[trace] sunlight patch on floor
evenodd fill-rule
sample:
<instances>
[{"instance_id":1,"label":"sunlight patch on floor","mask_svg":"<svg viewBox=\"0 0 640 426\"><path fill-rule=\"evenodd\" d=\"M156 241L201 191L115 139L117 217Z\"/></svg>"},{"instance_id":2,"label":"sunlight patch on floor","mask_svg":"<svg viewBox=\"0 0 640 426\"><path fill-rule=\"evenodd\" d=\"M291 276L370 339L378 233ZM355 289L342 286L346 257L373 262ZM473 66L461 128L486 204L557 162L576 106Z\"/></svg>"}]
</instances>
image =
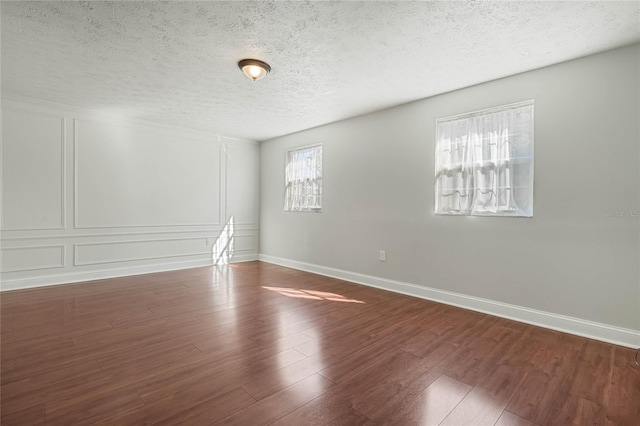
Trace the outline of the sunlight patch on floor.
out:
<instances>
[{"instance_id":1,"label":"sunlight patch on floor","mask_svg":"<svg viewBox=\"0 0 640 426\"><path fill-rule=\"evenodd\" d=\"M261 286L262 288L273 291L285 296L295 298L299 298L315 300L324 300L338 302L342 302L364 304L365 302L350 298L334 293L311 290L276 287Z\"/></svg>"}]
</instances>

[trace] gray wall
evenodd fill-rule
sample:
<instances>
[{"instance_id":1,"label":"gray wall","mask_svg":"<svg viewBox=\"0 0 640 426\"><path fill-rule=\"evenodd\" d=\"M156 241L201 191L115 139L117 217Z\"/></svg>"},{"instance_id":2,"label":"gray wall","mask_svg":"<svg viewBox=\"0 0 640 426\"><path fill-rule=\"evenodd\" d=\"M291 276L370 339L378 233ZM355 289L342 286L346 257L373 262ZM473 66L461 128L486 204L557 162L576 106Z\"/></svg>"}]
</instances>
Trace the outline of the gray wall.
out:
<instances>
[{"instance_id":1,"label":"gray wall","mask_svg":"<svg viewBox=\"0 0 640 426\"><path fill-rule=\"evenodd\" d=\"M618 211L639 210L640 44L618 49L422 100L379 112L267 141L261 145L260 246L261 254L420 285L640 331L639 217ZM433 215L435 120L442 117L529 99L535 99L534 218L450 217ZM283 212L285 150L321 142L324 147L324 197L322 213ZM378 261L378 250L387 250L387 262Z\"/></svg>"}]
</instances>

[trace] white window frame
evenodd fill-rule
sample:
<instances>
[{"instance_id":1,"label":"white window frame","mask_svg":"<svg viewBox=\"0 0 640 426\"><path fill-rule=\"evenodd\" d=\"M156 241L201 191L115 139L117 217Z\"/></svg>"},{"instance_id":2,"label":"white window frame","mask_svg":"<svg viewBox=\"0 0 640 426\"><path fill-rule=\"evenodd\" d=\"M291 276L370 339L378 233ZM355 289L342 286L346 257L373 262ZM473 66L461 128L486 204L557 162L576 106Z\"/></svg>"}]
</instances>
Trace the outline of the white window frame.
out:
<instances>
[{"instance_id":1,"label":"white window frame","mask_svg":"<svg viewBox=\"0 0 640 426\"><path fill-rule=\"evenodd\" d=\"M436 120L434 203L434 214L444 215L533 217L534 127L534 100L529 100L473 112L443 118ZM521 121L516 119L518 113L525 117L530 113L530 119Z\"/></svg>"},{"instance_id":2,"label":"white window frame","mask_svg":"<svg viewBox=\"0 0 640 426\"><path fill-rule=\"evenodd\" d=\"M311 145L299 147L288 150L285 154L285 172L284 211L291 212L322 212L323 160L323 145L320 143ZM312 186L312 194L307 196L315 197L316 201L314 205L302 199L302 194L294 194L293 184L296 179L291 179L290 172L292 157L296 153L310 150L319 148L319 164L315 165L319 169L319 173L310 170L302 174L310 176L305 179L297 179L300 185L304 182L307 186ZM314 177L316 173L320 175ZM313 188L314 184L317 187Z\"/></svg>"}]
</instances>

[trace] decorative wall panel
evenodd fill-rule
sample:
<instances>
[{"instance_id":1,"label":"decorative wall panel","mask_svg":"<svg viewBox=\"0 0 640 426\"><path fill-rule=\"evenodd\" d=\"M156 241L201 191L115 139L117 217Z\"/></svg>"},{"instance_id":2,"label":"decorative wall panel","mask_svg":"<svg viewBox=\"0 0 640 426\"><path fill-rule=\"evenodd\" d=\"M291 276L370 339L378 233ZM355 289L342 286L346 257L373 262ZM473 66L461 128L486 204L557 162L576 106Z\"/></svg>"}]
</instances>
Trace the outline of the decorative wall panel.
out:
<instances>
[{"instance_id":1,"label":"decorative wall panel","mask_svg":"<svg viewBox=\"0 0 640 426\"><path fill-rule=\"evenodd\" d=\"M211 255L211 245L207 244L207 238L173 238L171 239L161 239L130 241L115 241L95 243L82 243L74 245L74 265L87 265L155 259L161 259L186 256Z\"/></svg>"},{"instance_id":2,"label":"decorative wall panel","mask_svg":"<svg viewBox=\"0 0 640 426\"><path fill-rule=\"evenodd\" d=\"M209 140L195 140L132 127L91 121L77 120L75 128L75 192L76 206L75 228L175 226L191 226L218 225L220 221L220 150L217 138L213 137Z\"/></svg>"},{"instance_id":3,"label":"decorative wall panel","mask_svg":"<svg viewBox=\"0 0 640 426\"><path fill-rule=\"evenodd\" d=\"M64 119L59 116L31 113L5 108L2 112L2 179L3 183L2 230L47 230L64 228L64 198L65 194L64 185L65 156Z\"/></svg>"},{"instance_id":4,"label":"decorative wall panel","mask_svg":"<svg viewBox=\"0 0 640 426\"><path fill-rule=\"evenodd\" d=\"M2 249L2 272L32 271L46 269L61 268L65 266L65 247L62 243L57 245L39 246L29 246L5 248Z\"/></svg>"}]
</instances>

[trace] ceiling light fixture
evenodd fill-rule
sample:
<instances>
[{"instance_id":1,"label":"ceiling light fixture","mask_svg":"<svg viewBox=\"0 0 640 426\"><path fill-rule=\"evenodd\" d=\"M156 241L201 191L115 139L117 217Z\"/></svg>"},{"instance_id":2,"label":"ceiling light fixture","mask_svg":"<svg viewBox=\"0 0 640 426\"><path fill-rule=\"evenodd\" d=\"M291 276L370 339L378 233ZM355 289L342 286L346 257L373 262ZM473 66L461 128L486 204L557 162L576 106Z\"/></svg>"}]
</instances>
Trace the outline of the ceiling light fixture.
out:
<instances>
[{"instance_id":1,"label":"ceiling light fixture","mask_svg":"<svg viewBox=\"0 0 640 426\"><path fill-rule=\"evenodd\" d=\"M238 66L247 77L252 80L255 81L259 80L263 78L271 71L271 67L265 62L259 60L253 59L244 59L238 62Z\"/></svg>"}]
</instances>

